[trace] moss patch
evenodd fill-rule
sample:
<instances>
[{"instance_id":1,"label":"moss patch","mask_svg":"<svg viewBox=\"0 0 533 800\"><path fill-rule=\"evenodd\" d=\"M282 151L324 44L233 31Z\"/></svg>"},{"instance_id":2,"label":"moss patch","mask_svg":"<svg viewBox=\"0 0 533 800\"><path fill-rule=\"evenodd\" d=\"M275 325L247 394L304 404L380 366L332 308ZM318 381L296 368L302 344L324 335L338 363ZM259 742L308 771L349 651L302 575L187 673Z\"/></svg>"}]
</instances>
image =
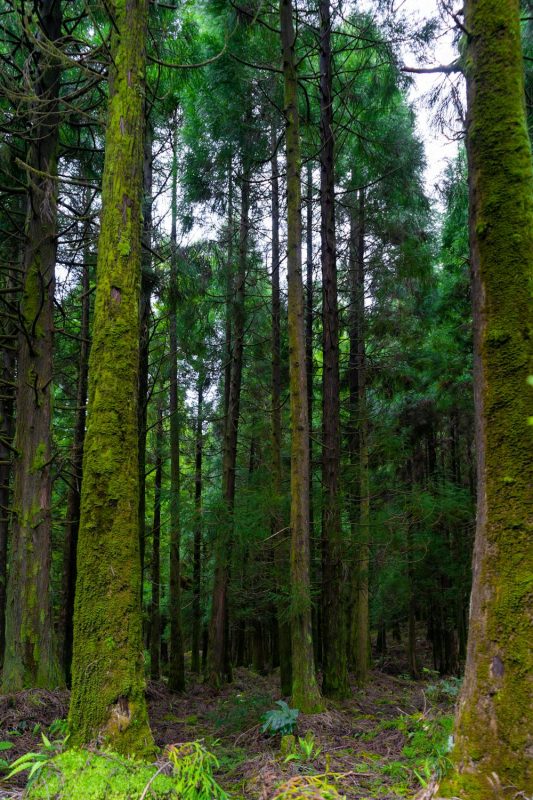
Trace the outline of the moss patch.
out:
<instances>
[{"instance_id":1,"label":"moss patch","mask_svg":"<svg viewBox=\"0 0 533 800\"><path fill-rule=\"evenodd\" d=\"M157 774L157 767L126 759L111 753L92 753L85 750L77 749L63 753L51 760L37 781L26 792L26 800L87 800L138 800L147 785L150 784L148 796L154 800L167 800L178 797L175 778L164 774Z\"/></svg>"}]
</instances>

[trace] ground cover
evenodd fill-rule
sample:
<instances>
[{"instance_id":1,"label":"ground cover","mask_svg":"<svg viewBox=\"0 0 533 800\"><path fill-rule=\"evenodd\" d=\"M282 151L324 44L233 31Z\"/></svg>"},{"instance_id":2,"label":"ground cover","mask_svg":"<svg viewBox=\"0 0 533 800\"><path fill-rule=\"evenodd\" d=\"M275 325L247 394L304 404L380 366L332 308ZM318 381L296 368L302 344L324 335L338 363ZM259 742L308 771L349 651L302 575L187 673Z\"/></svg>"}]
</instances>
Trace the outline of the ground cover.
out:
<instances>
[{"instance_id":1,"label":"ground cover","mask_svg":"<svg viewBox=\"0 0 533 800\"><path fill-rule=\"evenodd\" d=\"M145 797L167 797L168 784L160 779L173 772L168 747L199 741L202 751L213 754L212 774L221 792L233 800L292 800L300 798L396 800L422 794L432 778L446 771L457 680L439 680L427 671L426 680L414 682L406 675L391 675L374 669L364 690L352 684L349 698L342 702L328 702L327 711L313 715L299 714L292 735L263 732L265 713L278 708L279 682L276 673L264 677L246 669L236 669L233 682L217 693L205 685L191 683L184 694L171 693L163 682L150 683L147 691L152 729L160 754L152 770L123 783L124 796L138 799L151 779ZM66 778L54 781L41 765L64 746L69 693L34 690L0 698L0 738L5 776L15 760L28 753L38 754L42 761L33 771L33 787L27 795L35 798L62 797L60 786L68 787ZM0 798L22 798L27 777L37 759L29 758L28 767L0 785ZM52 762L55 776L75 761L74 756ZM116 781L121 768L117 761L100 780ZM76 762L75 791L81 791L80 764ZM87 757L83 763L94 772L94 759ZM111 797L111 788L99 796L95 788L94 798ZM133 774L135 768L128 764L126 771ZM68 788L69 800L77 799Z\"/></svg>"}]
</instances>

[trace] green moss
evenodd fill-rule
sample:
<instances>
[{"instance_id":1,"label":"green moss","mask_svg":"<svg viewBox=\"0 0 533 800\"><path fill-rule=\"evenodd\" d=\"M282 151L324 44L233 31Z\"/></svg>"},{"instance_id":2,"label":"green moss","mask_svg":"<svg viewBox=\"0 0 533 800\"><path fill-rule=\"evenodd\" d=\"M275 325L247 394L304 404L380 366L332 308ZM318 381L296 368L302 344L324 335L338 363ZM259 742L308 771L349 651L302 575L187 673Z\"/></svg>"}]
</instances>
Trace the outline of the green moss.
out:
<instances>
[{"instance_id":1,"label":"green moss","mask_svg":"<svg viewBox=\"0 0 533 800\"><path fill-rule=\"evenodd\" d=\"M98 247L97 284L89 375L89 400L85 443L78 551L78 574L75 603L72 689L69 722L72 743L79 746L97 740L107 742L112 749L125 754L146 754L153 750L144 695L144 660L141 624L138 498L139 488L137 410L139 355L139 303L141 276L141 213L144 113L143 109L147 0L131 4L122 0L114 2L114 19L118 32L112 36L112 61L102 194L102 221Z\"/></svg>"},{"instance_id":2,"label":"green moss","mask_svg":"<svg viewBox=\"0 0 533 800\"><path fill-rule=\"evenodd\" d=\"M455 773L450 776L445 778L440 784L439 789L439 797L444 798L459 798L459 800L487 800L488 797L499 796L494 794L492 787L486 776L480 777L476 775L468 774L460 774Z\"/></svg>"},{"instance_id":3,"label":"green moss","mask_svg":"<svg viewBox=\"0 0 533 800\"><path fill-rule=\"evenodd\" d=\"M168 775L160 774L155 777L157 767L122 758L114 753L93 753L83 750L73 749L65 752L52 759L42 773L38 781L27 790L26 796L27 800L138 800L151 780L148 796L153 800L168 800L178 797L175 778Z\"/></svg>"},{"instance_id":4,"label":"green moss","mask_svg":"<svg viewBox=\"0 0 533 800\"><path fill-rule=\"evenodd\" d=\"M44 442L38 443L38 445L34 454L31 469L32 472L36 472L40 470L44 467L48 460L47 455L47 446Z\"/></svg>"},{"instance_id":5,"label":"green moss","mask_svg":"<svg viewBox=\"0 0 533 800\"><path fill-rule=\"evenodd\" d=\"M531 352L531 294L533 271L533 175L530 145L526 127L518 0L468 0L465 6L465 26L469 32L467 68L468 116L468 149L471 204L471 236L476 329L475 339L477 408L479 431L477 445L480 486L468 658L456 729L456 744L453 754L455 771L449 779L447 792L465 798L489 797L491 779L513 787L515 792L531 793L533 782L532 764L525 754L528 748L530 697L529 675L533 666L529 644L531 598L533 591L530 542L531 530L527 515L533 471L531 457L533 441L526 423L529 402L527 382Z\"/></svg>"}]
</instances>

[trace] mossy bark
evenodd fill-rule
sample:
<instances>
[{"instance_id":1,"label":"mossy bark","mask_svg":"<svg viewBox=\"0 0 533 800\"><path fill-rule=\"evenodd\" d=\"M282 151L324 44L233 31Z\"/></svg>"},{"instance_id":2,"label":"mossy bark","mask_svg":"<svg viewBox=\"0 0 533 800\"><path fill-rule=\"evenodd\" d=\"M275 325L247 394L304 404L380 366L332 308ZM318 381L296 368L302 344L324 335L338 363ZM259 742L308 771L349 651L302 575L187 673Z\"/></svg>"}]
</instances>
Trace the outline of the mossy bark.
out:
<instances>
[{"instance_id":1,"label":"mossy bark","mask_svg":"<svg viewBox=\"0 0 533 800\"><path fill-rule=\"evenodd\" d=\"M90 364L87 429L85 441L74 626L72 689L69 717L72 744L103 742L122 753L141 754L153 748L146 710L140 596L138 428L139 332L139 305L141 270L141 221L145 68L145 45L148 0L116 0L111 5L113 20L108 114L102 194L102 213L97 262L97 285Z\"/></svg>"},{"instance_id":2,"label":"mossy bark","mask_svg":"<svg viewBox=\"0 0 533 800\"><path fill-rule=\"evenodd\" d=\"M527 423L530 388L526 383L531 369L531 293L533 273L533 173L525 114L518 0L467 0L465 7L467 98L468 104L467 145L469 172L470 238L473 279L476 429L478 480L478 504L467 660L464 683L459 705L453 755L455 770L441 787L440 794L474 800L494 795L490 784L502 787L502 796L530 795L533 790L533 763L531 759L531 684L532 660L530 642L532 576L530 507L533 472L531 427Z\"/></svg>"},{"instance_id":3,"label":"mossy bark","mask_svg":"<svg viewBox=\"0 0 533 800\"><path fill-rule=\"evenodd\" d=\"M153 131L151 121L147 117L145 124L144 156L143 167L143 185L141 275L140 319L139 368L138 437L139 441L139 530L141 573L141 604L142 602L145 557L146 521L146 451L149 363L151 296L154 283L151 248L152 244L153 167L152 158Z\"/></svg>"},{"instance_id":4,"label":"mossy bark","mask_svg":"<svg viewBox=\"0 0 533 800\"><path fill-rule=\"evenodd\" d=\"M323 632L323 694L343 698L348 693L344 565L344 545L341 521L340 470L340 387L339 364L339 330L337 284L337 258L335 224L334 165L334 131L332 86L333 76L333 60L331 46L331 20L329 0L319 0L320 28L320 125L321 147L320 165L321 187L322 340L323 354L322 387L322 478L323 495L322 516L322 553L323 565L322 588Z\"/></svg>"},{"instance_id":5,"label":"mossy bark","mask_svg":"<svg viewBox=\"0 0 533 800\"><path fill-rule=\"evenodd\" d=\"M22 266L23 292L19 307L20 329L18 345L15 449L13 499L12 536L6 610L6 646L3 673L3 691L12 691L35 686L53 688L63 682L55 647L50 596L52 454L51 449L53 322L53 307L57 242L57 156L59 123L58 102L61 68L58 58L40 50L35 55L37 75L34 87L34 137L27 156L29 167L25 237L26 241ZM61 3L44 0L36 5L39 22L38 37L56 43L61 35Z\"/></svg>"},{"instance_id":6,"label":"mossy bark","mask_svg":"<svg viewBox=\"0 0 533 800\"><path fill-rule=\"evenodd\" d=\"M295 35L292 16L293 8L291 0L280 0L280 20L284 83L284 106L286 126L287 204L288 241L287 246L288 323L289 347L291 442L291 630L292 652L292 703L306 714L322 710L322 704L315 673L311 621L309 507L309 424L307 402L307 387L301 243L302 237L301 214L301 165L297 87L297 72L295 64Z\"/></svg>"}]
</instances>

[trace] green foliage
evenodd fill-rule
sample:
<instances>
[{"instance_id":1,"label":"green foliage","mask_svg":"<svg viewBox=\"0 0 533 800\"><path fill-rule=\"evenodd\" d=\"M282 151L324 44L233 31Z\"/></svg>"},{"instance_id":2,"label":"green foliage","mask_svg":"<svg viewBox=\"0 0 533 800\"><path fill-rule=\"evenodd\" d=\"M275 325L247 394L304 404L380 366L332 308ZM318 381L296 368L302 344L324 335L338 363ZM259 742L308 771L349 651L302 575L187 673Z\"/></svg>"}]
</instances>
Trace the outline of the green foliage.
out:
<instances>
[{"instance_id":1,"label":"green foliage","mask_svg":"<svg viewBox=\"0 0 533 800\"><path fill-rule=\"evenodd\" d=\"M149 785L147 796L154 800L177 800L179 796L176 790L176 782L173 776L160 774L155 766L149 765L108 752L96 753L81 749L70 749L48 761L43 767L38 778L28 789L27 800L139 800L145 788Z\"/></svg>"},{"instance_id":2,"label":"green foliage","mask_svg":"<svg viewBox=\"0 0 533 800\"><path fill-rule=\"evenodd\" d=\"M345 800L344 796L340 795L334 784L336 776L334 773L327 772L323 774L315 775L298 776L291 779L280 786L272 799L273 800Z\"/></svg>"},{"instance_id":3,"label":"green foliage","mask_svg":"<svg viewBox=\"0 0 533 800\"><path fill-rule=\"evenodd\" d=\"M463 681L459 678L451 676L451 677L443 679L433 684L428 685L426 692L427 698L433 702L443 702L454 703L458 696L462 682Z\"/></svg>"},{"instance_id":4,"label":"green foliage","mask_svg":"<svg viewBox=\"0 0 533 800\"><path fill-rule=\"evenodd\" d=\"M182 745L171 745L168 750L168 757L173 766L177 793L181 800L229 800L229 797L217 783L213 776L213 771L219 767L219 763L216 757L211 753L199 742L190 742Z\"/></svg>"},{"instance_id":5,"label":"green foliage","mask_svg":"<svg viewBox=\"0 0 533 800\"><path fill-rule=\"evenodd\" d=\"M138 800L144 794L154 800L169 800L173 798L181 800L229 800L228 795L219 787L212 774L219 766L218 759L199 742L191 742L181 745L173 745L167 750L168 762L158 767L123 757L111 752L90 752L80 749L73 749L42 761L35 761L36 754L26 754L22 768L36 765L28 785L28 800L104 800Z\"/></svg>"},{"instance_id":6,"label":"green foliage","mask_svg":"<svg viewBox=\"0 0 533 800\"><path fill-rule=\"evenodd\" d=\"M56 719L49 725L48 732L49 736L53 736L66 737L68 733L68 723L67 719Z\"/></svg>"},{"instance_id":7,"label":"green foliage","mask_svg":"<svg viewBox=\"0 0 533 800\"><path fill-rule=\"evenodd\" d=\"M305 737L298 737L298 741L294 748L293 752L289 753L284 759L284 763L287 763L291 761L297 761L303 763L308 763L314 761L321 754L321 748L316 745L313 732L308 732Z\"/></svg>"},{"instance_id":8,"label":"green foliage","mask_svg":"<svg viewBox=\"0 0 533 800\"><path fill-rule=\"evenodd\" d=\"M43 770L51 760L61 752L68 738L52 742L46 737L44 733L41 733L42 741L41 751L25 753L9 765L10 769L5 779L7 780L24 771L28 770L27 786L30 786L39 779Z\"/></svg>"},{"instance_id":9,"label":"green foliage","mask_svg":"<svg viewBox=\"0 0 533 800\"><path fill-rule=\"evenodd\" d=\"M223 701L214 711L209 713L208 717L213 720L217 728L223 728L225 733L237 733L253 726L259 716L267 709L271 702L271 695L259 694L246 694L239 693Z\"/></svg>"},{"instance_id":10,"label":"green foliage","mask_svg":"<svg viewBox=\"0 0 533 800\"><path fill-rule=\"evenodd\" d=\"M266 712L261 718L262 722L261 731L272 735L279 734L283 735L293 733L296 727L299 711L298 709L291 709L285 701L280 700L276 703L280 708Z\"/></svg>"}]
</instances>

